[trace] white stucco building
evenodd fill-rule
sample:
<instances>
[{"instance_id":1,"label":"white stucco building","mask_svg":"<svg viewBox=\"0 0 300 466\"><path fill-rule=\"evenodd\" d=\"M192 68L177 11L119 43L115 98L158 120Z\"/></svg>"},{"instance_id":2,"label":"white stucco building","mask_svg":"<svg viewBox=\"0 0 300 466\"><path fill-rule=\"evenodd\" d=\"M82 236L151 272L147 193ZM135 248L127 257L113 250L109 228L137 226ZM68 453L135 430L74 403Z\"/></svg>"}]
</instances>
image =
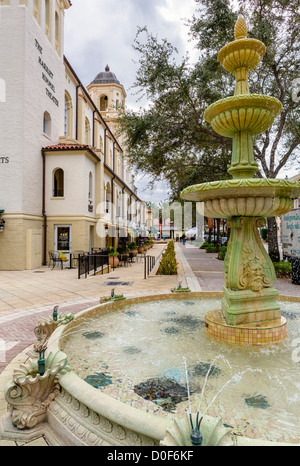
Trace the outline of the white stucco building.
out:
<instances>
[{"instance_id":1,"label":"white stucco building","mask_svg":"<svg viewBox=\"0 0 300 466\"><path fill-rule=\"evenodd\" d=\"M13 270L34 269L47 262L49 250L69 252L80 250L88 251L92 248L117 247L119 237L131 237L142 231L146 222L146 205L138 197L134 181L122 149L122 140L115 137L117 110L125 104L126 94L124 88L108 67L97 76L86 89L64 55L63 45L65 12L71 5L70 0L0 0L0 224L4 228L0 233L0 270Z\"/></svg>"}]
</instances>

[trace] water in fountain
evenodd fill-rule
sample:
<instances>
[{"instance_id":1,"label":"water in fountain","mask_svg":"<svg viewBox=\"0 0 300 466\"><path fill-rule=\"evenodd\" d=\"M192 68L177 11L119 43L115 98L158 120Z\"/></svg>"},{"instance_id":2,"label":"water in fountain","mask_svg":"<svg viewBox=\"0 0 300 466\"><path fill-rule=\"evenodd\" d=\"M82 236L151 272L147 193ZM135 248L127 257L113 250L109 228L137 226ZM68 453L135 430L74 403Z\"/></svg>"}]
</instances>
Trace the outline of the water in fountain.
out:
<instances>
[{"instance_id":1,"label":"water in fountain","mask_svg":"<svg viewBox=\"0 0 300 466\"><path fill-rule=\"evenodd\" d=\"M208 378L214 365L217 361L217 360L221 359L228 365L231 372L232 374L232 368L228 360L222 355L217 355L219 356L215 357L211 364L207 372L203 386L202 390L201 391L201 395L197 411L200 412L202 402L205 389L207 384Z\"/></svg>"},{"instance_id":2,"label":"water in fountain","mask_svg":"<svg viewBox=\"0 0 300 466\"><path fill-rule=\"evenodd\" d=\"M299 364L292 354L295 349L292 345L299 335L300 314L297 303L280 303L289 323L289 338L279 344L263 347L239 346L214 340L207 336L204 329L204 317L206 312L216 307L217 299L192 299L188 300L164 300L137 304L84 319L80 325L72 329L62 346L62 351L66 351L71 368L83 379L98 373L110 377L111 384L99 388L114 397L136 407L162 415L168 415L170 411L180 417L185 415L186 410L199 410L213 416L223 418L224 423L234 427L237 434L272 440L293 441L300 436L300 400L299 393L300 381ZM224 389L230 386L229 380L236 381L236 375L244 372L243 376L239 383L234 385L234 391ZM138 394L143 395L143 390L152 389L152 398L142 399ZM87 331L100 337L93 340L87 338ZM177 332L166 332L172 326ZM141 392L135 391L135 387L140 387ZM186 383L186 375L189 381L188 389ZM160 399L155 398L155 389ZM184 364L178 362L185 358ZM169 398L170 390L174 396Z\"/></svg>"}]
</instances>

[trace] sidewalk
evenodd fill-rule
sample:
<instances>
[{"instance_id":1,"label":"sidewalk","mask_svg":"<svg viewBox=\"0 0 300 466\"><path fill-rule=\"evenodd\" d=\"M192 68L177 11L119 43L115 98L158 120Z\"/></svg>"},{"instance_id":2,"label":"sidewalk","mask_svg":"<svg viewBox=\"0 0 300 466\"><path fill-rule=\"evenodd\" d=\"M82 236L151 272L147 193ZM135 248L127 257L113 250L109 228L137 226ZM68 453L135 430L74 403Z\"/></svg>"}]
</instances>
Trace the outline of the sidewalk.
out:
<instances>
[{"instance_id":1,"label":"sidewalk","mask_svg":"<svg viewBox=\"0 0 300 466\"><path fill-rule=\"evenodd\" d=\"M74 314L93 306L99 304L100 297L109 296L113 287L116 294L122 294L128 298L137 296L166 293L178 285L178 276L150 277L144 280L144 262L137 262L125 267L118 267L109 274L84 277L79 280L77 276L77 269L64 269L43 267L34 271L0 271L0 357L5 347L5 361L0 361L0 374L12 359L24 349L35 342L34 328L43 317L51 316L55 305L59 305L59 313L70 312ZM166 244L157 244L146 253L157 259L165 248Z\"/></svg>"},{"instance_id":2,"label":"sidewalk","mask_svg":"<svg viewBox=\"0 0 300 466\"><path fill-rule=\"evenodd\" d=\"M221 291L224 284L223 270L224 262L217 259L218 254L214 253L206 253L206 251L189 245L184 246L181 244L178 246L182 254L189 264L191 271L197 279L202 291ZM299 297L300 295L300 285L294 285L291 283L291 279L278 279L273 286L278 289L281 295L285 295Z\"/></svg>"}]
</instances>

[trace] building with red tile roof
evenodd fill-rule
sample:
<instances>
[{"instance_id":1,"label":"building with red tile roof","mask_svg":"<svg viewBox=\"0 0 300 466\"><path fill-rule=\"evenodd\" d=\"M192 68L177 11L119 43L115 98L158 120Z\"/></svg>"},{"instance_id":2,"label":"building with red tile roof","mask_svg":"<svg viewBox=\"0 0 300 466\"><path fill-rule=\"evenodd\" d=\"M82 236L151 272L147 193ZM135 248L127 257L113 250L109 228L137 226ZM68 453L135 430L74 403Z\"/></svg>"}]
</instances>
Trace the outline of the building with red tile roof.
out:
<instances>
[{"instance_id":1,"label":"building with red tile roof","mask_svg":"<svg viewBox=\"0 0 300 466\"><path fill-rule=\"evenodd\" d=\"M106 64L86 89L64 53L64 13L71 5L70 0L28 0L23 2L6 0L0 4L1 23L0 36L1 83L3 83L0 104L0 137L1 141L0 166L0 219L5 221L5 226L0 233L0 270L13 270L34 269L49 262L49 251L69 257L76 250L89 251L110 246L117 248L119 244L133 240L136 235L145 235L146 215L146 205L138 196L130 166L124 153L122 137L116 135L118 111L125 105L126 91L115 74Z\"/></svg>"}]
</instances>

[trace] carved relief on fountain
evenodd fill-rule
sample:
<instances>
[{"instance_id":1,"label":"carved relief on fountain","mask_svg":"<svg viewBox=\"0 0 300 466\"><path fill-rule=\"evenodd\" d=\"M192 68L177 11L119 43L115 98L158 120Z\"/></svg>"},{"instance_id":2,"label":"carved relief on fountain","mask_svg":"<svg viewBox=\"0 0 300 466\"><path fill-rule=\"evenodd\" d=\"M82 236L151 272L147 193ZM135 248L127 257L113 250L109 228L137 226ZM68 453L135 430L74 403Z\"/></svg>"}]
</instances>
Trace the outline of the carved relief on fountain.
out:
<instances>
[{"instance_id":1,"label":"carved relief on fountain","mask_svg":"<svg viewBox=\"0 0 300 466\"><path fill-rule=\"evenodd\" d=\"M15 370L13 377L6 387L5 392L5 396L11 416L12 424L21 430L26 429L32 429L46 420L47 410L50 404L60 392L59 377L70 370L67 361L66 355L58 351L56 354L50 353L45 360L45 371L43 375L39 374L38 369L38 361L30 359L26 364L21 364L18 370Z\"/></svg>"}]
</instances>

